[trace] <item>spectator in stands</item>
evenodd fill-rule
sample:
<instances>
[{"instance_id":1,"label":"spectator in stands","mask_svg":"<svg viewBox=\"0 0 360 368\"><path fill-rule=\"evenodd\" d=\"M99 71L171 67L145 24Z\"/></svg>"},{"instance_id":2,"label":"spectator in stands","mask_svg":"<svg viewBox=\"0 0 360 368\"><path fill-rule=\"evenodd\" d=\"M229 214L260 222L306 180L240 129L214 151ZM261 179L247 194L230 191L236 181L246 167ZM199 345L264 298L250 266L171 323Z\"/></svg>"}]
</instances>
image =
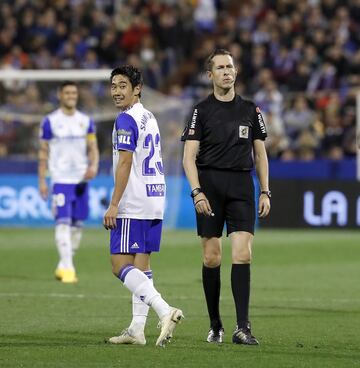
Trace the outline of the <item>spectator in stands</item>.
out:
<instances>
[{"instance_id":1,"label":"spectator in stands","mask_svg":"<svg viewBox=\"0 0 360 368\"><path fill-rule=\"evenodd\" d=\"M278 89L276 83L272 80L270 80L265 83L264 87L257 92L254 97L255 102L260 108L264 114L271 113L274 117L278 119L282 119L281 117L283 109L283 95Z\"/></svg>"},{"instance_id":2,"label":"spectator in stands","mask_svg":"<svg viewBox=\"0 0 360 368\"><path fill-rule=\"evenodd\" d=\"M315 116L314 112L309 107L307 99L302 95L298 95L295 99L292 107L285 111L284 116L284 122L287 135L294 141L302 131L307 130L312 126L314 122Z\"/></svg>"},{"instance_id":3,"label":"spectator in stands","mask_svg":"<svg viewBox=\"0 0 360 368\"><path fill-rule=\"evenodd\" d=\"M283 121L280 117L270 112L266 114L266 122L268 137L265 142L265 146L269 157L272 158L279 158L284 151L288 149L290 141L286 134L283 123Z\"/></svg>"},{"instance_id":4,"label":"spectator in stands","mask_svg":"<svg viewBox=\"0 0 360 368\"><path fill-rule=\"evenodd\" d=\"M312 99L315 115L320 116L324 131L328 125L327 119L332 117L324 112L324 107L328 102L330 91L338 90L339 108L343 107L352 91L360 85L360 4L358 0L288 1L217 1L213 0L191 1L140 0L118 1L63 1L51 2L23 0L19 1L3 0L0 5L0 68L33 68L37 69L78 68L113 68L120 62L135 63L144 73L145 83L151 87L168 93L174 83L184 91L176 93L198 99L207 94L208 84L202 72L205 56L218 46L231 50L239 66L242 94L252 97L264 91L270 79L276 81L278 92L289 99L288 91L306 95L307 99ZM352 140L355 122L352 118L343 128L347 143ZM5 88L12 91L26 88L24 83L5 82ZM287 112L281 107L275 120L282 119ZM45 99L54 93L43 93L40 98ZM344 153L352 155L353 149L348 153L342 142Z\"/></svg>"}]
</instances>

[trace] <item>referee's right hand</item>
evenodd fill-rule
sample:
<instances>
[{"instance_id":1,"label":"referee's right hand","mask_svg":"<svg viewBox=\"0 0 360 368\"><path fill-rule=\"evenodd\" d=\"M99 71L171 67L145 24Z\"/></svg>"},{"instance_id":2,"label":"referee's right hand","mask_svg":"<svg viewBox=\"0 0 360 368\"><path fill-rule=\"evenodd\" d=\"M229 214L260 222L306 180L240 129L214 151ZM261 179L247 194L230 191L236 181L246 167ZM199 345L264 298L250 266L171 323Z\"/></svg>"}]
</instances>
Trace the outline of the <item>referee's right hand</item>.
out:
<instances>
[{"instance_id":1,"label":"referee's right hand","mask_svg":"<svg viewBox=\"0 0 360 368\"><path fill-rule=\"evenodd\" d=\"M210 204L208 200L203 192L201 192L194 197L194 203L197 213L202 214L206 216L214 216Z\"/></svg>"}]
</instances>

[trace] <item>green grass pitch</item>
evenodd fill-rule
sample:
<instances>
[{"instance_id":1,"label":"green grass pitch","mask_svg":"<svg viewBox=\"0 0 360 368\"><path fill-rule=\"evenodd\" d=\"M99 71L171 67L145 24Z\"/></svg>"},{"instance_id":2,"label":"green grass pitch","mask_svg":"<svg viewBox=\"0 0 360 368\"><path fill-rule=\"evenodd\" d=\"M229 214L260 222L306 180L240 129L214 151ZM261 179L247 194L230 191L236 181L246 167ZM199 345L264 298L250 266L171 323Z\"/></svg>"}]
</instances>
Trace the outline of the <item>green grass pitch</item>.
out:
<instances>
[{"instance_id":1,"label":"green grass pitch","mask_svg":"<svg viewBox=\"0 0 360 368\"><path fill-rule=\"evenodd\" d=\"M224 243L223 257L221 310L225 329L225 342L219 346L206 343L208 322L201 281L201 249L194 232L164 232L161 253L153 255L152 266L156 286L169 303L183 309L186 318L175 331L173 342L163 349L154 347L159 332L155 312L150 312L146 332L147 346L114 346L104 343L104 339L120 332L130 322L131 310L130 294L111 273L108 246L108 233L101 229L86 229L81 247L75 259L80 283L66 286L54 280L53 273L57 258L52 229L0 229L0 367L67 367L146 367L278 367L360 367L360 240L358 232L345 230L337 231L279 231L259 230L255 238L252 272L251 317L254 335L260 340L260 347L235 346L231 342L235 314L230 287L230 247L227 239Z\"/></svg>"}]
</instances>

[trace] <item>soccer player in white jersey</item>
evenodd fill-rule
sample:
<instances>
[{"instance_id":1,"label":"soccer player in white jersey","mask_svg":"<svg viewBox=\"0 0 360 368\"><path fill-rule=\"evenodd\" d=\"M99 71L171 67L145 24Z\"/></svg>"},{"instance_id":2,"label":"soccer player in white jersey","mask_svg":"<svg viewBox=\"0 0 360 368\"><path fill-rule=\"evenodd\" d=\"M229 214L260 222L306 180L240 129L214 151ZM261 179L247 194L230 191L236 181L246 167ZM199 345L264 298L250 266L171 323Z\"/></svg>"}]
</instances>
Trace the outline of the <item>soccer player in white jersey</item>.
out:
<instances>
[{"instance_id":1,"label":"soccer player in white jersey","mask_svg":"<svg viewBox=\"0 0 360 368\"><path fill-rule=\"evenodd\" d=\"M77 279L73 261L73 256L81 241L83 221L88 217L88 181L96 176L98 170L99 156L94 121L84 114L77 110L78 92L77 85L71 81L64 81L58 90L59 108L45 117L41 124L40 133L39 162L38 169L40 194L45 201L48 197L49 190L46 180L46 173L49 168L51 179L53 209L56 222L55 231L55 240L60 258L54 276L63 283L76 283Z\"/></svg>"},{"instance_id":2,"label":"soccer player in white jersey","mask_svg":"<svg viewBox=\"0 0 360 368\"><path fill-rule=\"evenodd\" d=\"M144 108L140 102L142 83L142 76L140 71L132 66L126 65L113 70L110 77L111 87L111 94L115 105L120 111L115 121L112 138L113 148L114 189L109 207L104 216L103 223L105 228L111 230L110 239L110 248L112 268L113 272L133 294L133 319L129 327L118 336L110 338L109 342L117 344L146 344L144 329L150 305L160 317L161 331L156 343L157 346L164 346L172 336L173 331L179 321L184 317L180 309L170 307L153 286L150 264L150 253L159 251L165 200L165 182L161 154L160 135L156 119L152 113Z\"/></svg>"}]
</instances>

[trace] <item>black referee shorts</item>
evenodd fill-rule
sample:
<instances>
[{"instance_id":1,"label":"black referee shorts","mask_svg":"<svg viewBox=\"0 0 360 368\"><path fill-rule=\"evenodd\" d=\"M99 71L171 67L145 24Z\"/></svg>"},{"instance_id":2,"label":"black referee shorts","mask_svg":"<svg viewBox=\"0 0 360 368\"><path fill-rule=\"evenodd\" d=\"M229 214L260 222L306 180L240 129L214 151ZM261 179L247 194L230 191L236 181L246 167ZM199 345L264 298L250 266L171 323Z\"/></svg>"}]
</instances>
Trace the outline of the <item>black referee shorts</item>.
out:
<instances>
[{"instance_id":1,"label":"black referee shorts","mask_svg":"<svg viewBox=\"0 0 360 368\"><path fill-rule=\"evenodd\" d=\"M230 171L210 169L199 169L199 179L202 190L208 199L214 215L209 217L196 213L197 223L197 231L199 236L208 238L213 237L221 237L223 231L224 223L226 223L227 235L235 231L245 231L254 234L255 214L255 209L254 186L252 176L250 171Z\"/></svg>"}]
</instances>

